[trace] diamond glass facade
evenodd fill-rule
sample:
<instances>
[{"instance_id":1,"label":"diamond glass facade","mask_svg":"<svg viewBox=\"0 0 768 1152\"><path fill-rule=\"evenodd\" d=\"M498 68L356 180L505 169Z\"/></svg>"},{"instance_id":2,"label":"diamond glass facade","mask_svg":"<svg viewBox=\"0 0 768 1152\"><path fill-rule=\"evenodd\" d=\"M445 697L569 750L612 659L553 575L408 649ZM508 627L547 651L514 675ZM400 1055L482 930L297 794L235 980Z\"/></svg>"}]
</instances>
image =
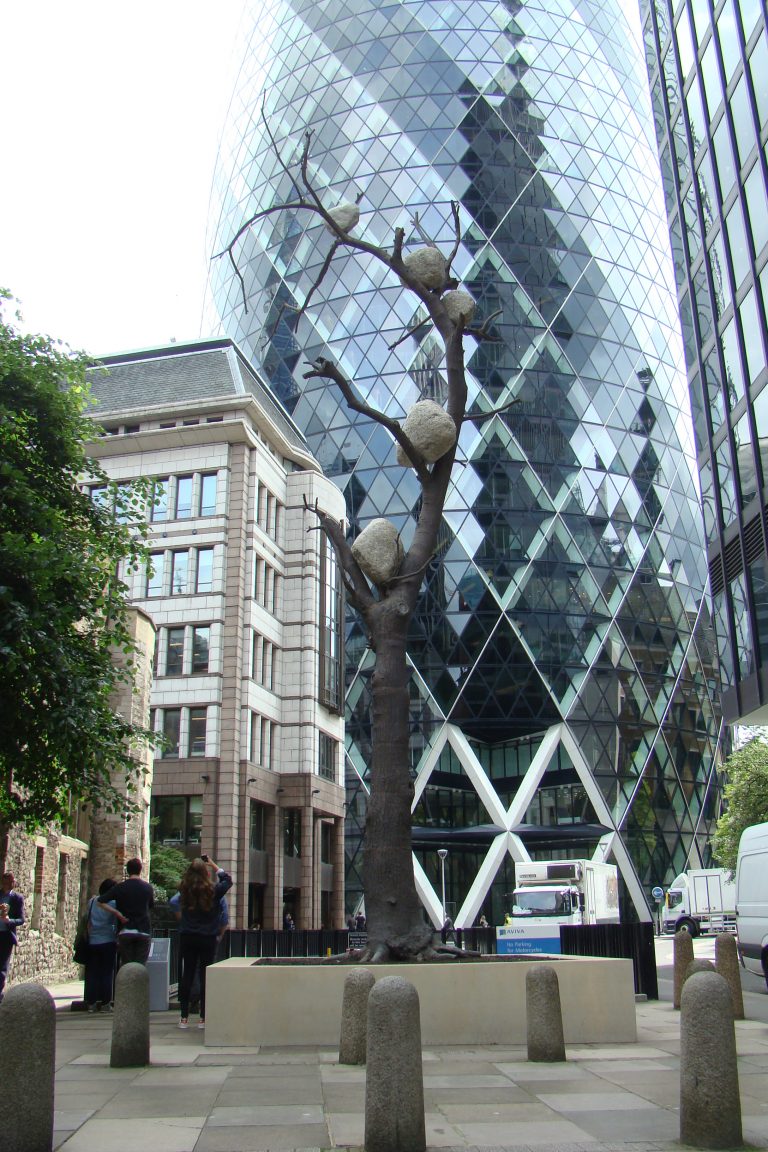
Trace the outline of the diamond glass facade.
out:
<instances>
[{"instance_id":1,"label":"diamond glass facade","mask_svg":"<svg viewBox=\"0 0 768 1152\"><path fill-rule=\"evenodd\" d=\"M768 37L765 4L757 0L654 0L641 0L645 42L673 247L706 523L711 583L720 653L723 710L728 720L764 723L768 715L768 555L765 526L766 490L768 483L768 173Z\"/></svg>"},{"instance_id":2,"label":"diamond glass facade","mask_svg":"<svg viewBox=\"0 0 768 1152\"><path fill-rule=\"evenodd\" d=\"M453 243L450 201L459 203L462 237L454 269L486 317L500 309L494 343L466 342L471 410L500 414L464 428L444 516L441 557L429 571L410 638L415 871L426 906L440 918L438 846L447 848L448 910L458 925L484 914L497 923L513 886L513 858L604 855L618 861L633 908L646 918L648 889L704 859L717 799L715 771L720 724L714 686L717 660L704 594L706 571L693 435L664 204L640 33L611 0L471 2L272 0L254 5L252 29L223 140L214 188L210 251L221 249L254 211L293 199L293 187L271 144L264 118L284 160L299 158L304 131L313 131L310 174L328 206L362 194L360 236L386 246L401 225L408 245ZM312 450L345 492L352 530L384 515L408 538L420 493L414 473L398 467L389 434L353 413L329 384L301 378L306 361L325 354L337 360L364 400L399 418L420 398L443 396L441 349L428 327L400 339L420 318L418 302L365 256L338 255L306 315L293 313L316 280L331 242L327 232L297 210L265 216L249 229L235 251L248 298L227 259L212 262L211 292L226 332L250 352L308 437ZM350 618L346 640L348 905L360 889L359 863L367 784L370 655L359 623Z\"/></svg>"}]
</instances>

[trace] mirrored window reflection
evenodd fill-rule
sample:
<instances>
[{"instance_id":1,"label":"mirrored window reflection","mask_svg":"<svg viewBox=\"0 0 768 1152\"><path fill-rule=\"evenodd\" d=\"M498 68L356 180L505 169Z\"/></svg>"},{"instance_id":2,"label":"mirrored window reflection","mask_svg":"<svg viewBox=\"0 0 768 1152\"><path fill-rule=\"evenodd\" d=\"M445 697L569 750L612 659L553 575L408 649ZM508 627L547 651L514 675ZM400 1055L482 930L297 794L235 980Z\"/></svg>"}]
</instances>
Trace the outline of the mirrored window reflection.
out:
<instances>
[{"instance_id":1,"label":"mirrored window reflection","mask_svg":"<svg viewBox=\"0 0 768 1152\"><path fill-rule=\"evenodd\" d=\"M764 126L768 120L768 83L766 79L768 75L768 32L764 32L756 43L749 60L749 66L760 125Z\"/></svg>"},{"instance_id":2,"label":"mirrored window reflection","mask_svg":"<svg viewBox=\"0 0 768 1152\"><path fill-rule=\"evenodd\" d=\"M713 595L714 618L719 658L719 677L722 687L729 687L734 683L733 648L730 638L730 629L726 595L724 589Z\"/></svg>"},{"instance_id":3,"label":"mirrored window reflection","mask_svg":"<svg viewBox=\"0 0 768 1152\"><path fill-rule=\"evenodd\" d=\"M750 674L755 669L754 651L751 634L744 572L731 582L731 594L735 632L740 673L742 677Z\"/></svg>"},{"instance_id":4,"label":"mirrored window reflection","mask_svg":"<svg viewBox=\"0 0 768 1152\"><path fill-rule=\"evenodd\" d=\"M681 69L684 82L693 67L695 60L695 52L689 17L687 10L684 5L676 27L675 32L678 48Z\"/></svg>"},{"instance_id":5,"label":"mirrored window reflection","mask_svg":"<svg viewBox=\"0 0 768 1152\"><path fill-rule=\"evenodd\" d=\"M764 340L765 333L759 317L756 296L754 289L750 289L739 308L748 374L750 383L754 383L766 365L766 356Z\"/></svg>"},{"instance_id":6,"label":"mirrored window reflection","mask_svg":"<svg viewBox=\"0 0 768 1152\"><path fill-rule=\"evenodd\" d=\"M745 190L747 213L753 240L755 253L759 256L763 248L768 242L768 199L761 166L758 162L753 168L745 182ZM768 90L768 75L765 82Z\"/></svg>"},{"instance_id":7,"label":"mirrored window reflection","mask_svg":"<svg viewBox=\"0 0 768 1152\"><path fill-rule=\"evenodd\" d=\"M746 412L738 422L734 431L734 437L739 480L740 498L741 508L746 507L757 494L758 486L756 469L752 446L748 415Z\"/></svg>"},{"instance_id":8,"label":"mirrored window reflection","mask_svg":"<svg viewBox=\"0 0 768 1152\"><path fill-rule=\"evenodd\" d=\"M740 165L743 165L749 156L755 144L755 131L745 78L742 76L734 91L730 102L737 150Z\"/></svg>"},{"instance_id":9,"label":"mirrored window reflection","mask_svg":"<svg viewBox=\"0 0 768 1152\"><path fill-rule=\"evenodd\" d=\"M753 400L752 407L755 421L757 440L762 471L763 484L768 486L768 388L764 388L760 394Z\"/></svg>"},{"instance_id":10,"label":"mirrored window reflection","mask_svg":"<svg viewBox=\"0 0 768 1152\"><path fill-rule=\"evenodd\" d=\"M695 154L706 138L707 117L704 109L698 77L695 76L686 98L686 104L688 112L693 150Z\"/></svg>"},{"instance_id":11,"label":"mirrored window reflection","mask_svg":"<svg viewBox=\"0 0 768 1152\"><path fill-rule=\"evenodd\" d=\"M751 588L756 630L756 647L760 663L763 667L768 666L768 564L763 554L750 563L748 571Z\"/></svg>"},{"instance_id":12,"label":"mirrored window reflection","mask_svg":"<svg viewBox=\"0 0 768 1152\"><path fill-rule=\"evenodd\" d=\"M724 248L722 234L718 233L712 239L708 252L708 257L713 285L718 318L721 318L731 303L731 293Z\"/></svg>"},{"instance_id":13,"label":"mirrored window reflection","mask_svg":"<svg viewBox=\"0 0 768 1152\"><path fill-rule=\"evenodd\" d=\"M704 362L704 371L706 383L706 391L709 401L713 435L719 428L725 419L725 409L722 384L720 364L717 353L717 348L713 345Z\"/></svg>"},{"instance_id":14,"label":"mirrored window reflection","mask_svg":"<svg viewBox=\"0 0 768 1152\"><path fill-rule=\"evenodd\" d=\"M750 265L749 253L741 203L737 198L726 217L726 227L736 289L740 286L749 271Z\"/></svg>"},{"instance_id":15,"label":"mirrored window reflection","mask_svg":"<svg viewBox=\"0 0 768 1152\"><path fill-rule=\"evenodd\" d=\"M702 58L701 68L708 111L711 120L719 108L722 101L722 90L715 49L714 39L709 44Z\"/></svg>"},{"instance_id":16,"label":"mirrored window reflection","mask_svg":"<svg viewBox=\"0 0 768 1152\"><path fill-rule=\"evenodd\" d=\"M731 463L729 442L726 438L717 450L716 455L717 468L721 499L724 526L729 524L736 518L738 509L737 504L733 471Z\"/></svg>"},{"instance_id":17,"label":"mirrored window reflection","mask_svg":"<svg viewBox=\"0 0 768 1152\"><path fill-rule=\"evenodd\" d=\"M184 640L185 628L170 628L167 633L166 676L182 676L183 668Z\"/></svg>"},{"instance_id":18,"label":"mirrored window reflection","mask_svg":"<svg viewBox=\"0 0 768 1152\"><path fill-rule=\"evenodd\" d=\"M715 162L720 188L722 201L726 201L736 179L736 171L730 137L727 117L723 117L714 134L713 139Z\"/></svg>"},{"instance_id":19,"label":"mirrored window reflection","mask_svg":"<svg viewBox=\"0 0 768 1152\"><path fill-rule=\"evenodd\" d=\"M711 165L711 159L708 152L701 159L697 172L702 209L702 214L706 237L710 234L714 225L718 223L717 208L717 193Z\"/></svg>"},{"instance_id":20,"label":"mirrored window reflection","mask_svg":"<svg viewBox=\"0 0 768 1152\"><path fill-rule=\"evenodd\" d=\"M734 408L744 394L744 381L739 354L738 339L735 323L733 318L725 328L721 338L721 343L726 375L728 403L730 409Z\"/></svg>"},{"instance_id":21,"label":"mirrored window reflection","mask_svg":"<svg viewBox=\"0 0 768 1152\"><path fill-rule=\"evenodd\" d=\"M706 537L708 541L712 540L716 534L717 527L716 510L713 485L711 464L707 463L701 466L700 471L702 494L702 503L704 515Z\"/></svg>"},{"instance_id":22,"label":"mirrored window reflection","mask_svg":"<svg viewBox=\"0 0 768 1152\"><path fill-rule=\"evenodd\" d=\"M720 42L725 74L726 84L730 83L740 58L738 32L736 26L736 19L733 6L733 0L728 0L717 22L717 31Z\"/></svg>"}]
</instances>

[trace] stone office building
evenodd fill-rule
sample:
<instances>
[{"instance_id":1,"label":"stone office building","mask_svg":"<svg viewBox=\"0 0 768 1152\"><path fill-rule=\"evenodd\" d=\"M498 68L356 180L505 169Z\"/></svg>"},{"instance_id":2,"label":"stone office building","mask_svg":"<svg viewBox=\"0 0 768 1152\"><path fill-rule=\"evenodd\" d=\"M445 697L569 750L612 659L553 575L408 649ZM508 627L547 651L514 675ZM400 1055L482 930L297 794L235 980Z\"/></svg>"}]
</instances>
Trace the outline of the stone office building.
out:
<instances>
[{"instance_id":1,"label":"stone office building","mask_svg":"<svg viewBox=\"0 0 768 1152\"><path fill-rule=\"evenodd\" d=\"M315 503L341 520L345 512L342 494L323 474L291 419L268 392L231 340L222 339L106 357L91 378L95 418L104 430L88 448L115 481L149 478L148 506L150 563L123 575L133 603L153 619L157 632L151 722L160 739L154 763L151 833L153 842L178 847L191 858L205 851L235 876L229 914L232 926L280 927L286 909L300 928L343 925L343 703L340 588L333 556L311 510Z\"/></svg>"}]
</instances>

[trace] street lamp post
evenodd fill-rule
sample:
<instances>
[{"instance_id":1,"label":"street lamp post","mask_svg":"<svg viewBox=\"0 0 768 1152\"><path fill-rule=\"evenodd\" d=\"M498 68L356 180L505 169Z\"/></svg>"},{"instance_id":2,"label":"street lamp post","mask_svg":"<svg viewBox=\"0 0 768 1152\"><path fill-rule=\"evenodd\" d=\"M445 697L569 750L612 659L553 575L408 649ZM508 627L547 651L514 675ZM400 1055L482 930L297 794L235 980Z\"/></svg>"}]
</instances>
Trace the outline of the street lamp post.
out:
<instances>
[{"instance_id":1,"label":"street lamp post","mask_svg":"<svg viewBox=\"0 0 768 1152\"><path fill-rule=\"evenodd\" d=\"M442 924L444 927L446 920L446 897L445 874L445 863L448 853L447 849L442 848L438 850L438 855L441 865L441 877L442 899Z\"/></svg>"}]
</instances>

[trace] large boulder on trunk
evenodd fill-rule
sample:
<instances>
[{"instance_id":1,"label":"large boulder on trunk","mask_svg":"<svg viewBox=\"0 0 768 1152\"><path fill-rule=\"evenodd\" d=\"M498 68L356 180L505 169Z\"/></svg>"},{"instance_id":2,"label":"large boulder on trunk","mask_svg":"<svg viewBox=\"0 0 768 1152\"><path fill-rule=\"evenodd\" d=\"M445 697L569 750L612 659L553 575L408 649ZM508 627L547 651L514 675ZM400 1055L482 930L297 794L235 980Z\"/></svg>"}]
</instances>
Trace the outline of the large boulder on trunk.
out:
<instances>
[{"instance_id":1,"label":"large boulder on trunk","mask_svg":"<svg viewBox=\"0 0 768 1152\"><path fill-rule=\"evenodd\" d=\"M377 518L370 522L355 540L351 547L352 554L365 575L375 584L384 584L398 572L404 557L404 548L397 530L394 525L384 518Z\"/></svg>"},{"instance_id":2,"label":"large boulder on trunk","mask_svg":"<svg viewBox=\"0 0 768 1152\"><path fill-rule=\"evenodd\" d=\"M418 248L404 257L404 264L408 271L427 288L438 290L444 287L447 273L447 261L438 249L431 247Z\"/></svg>"},{"instance_id":3,"label":"large boulder on trunk","mask_svg":"<svg viewBox=\"0 0 768 1152\"><path fill-rule=\"evenodd\" d=\"M425 461L432 464L453 446L456 440L456 428L453 420L438 403L431 400L423 400L416 403L409 411L403 424L403 430ZM412 463L400 445L397 445L397 463L404 467L411 467Z\"/></svg>"}]
</instances>

